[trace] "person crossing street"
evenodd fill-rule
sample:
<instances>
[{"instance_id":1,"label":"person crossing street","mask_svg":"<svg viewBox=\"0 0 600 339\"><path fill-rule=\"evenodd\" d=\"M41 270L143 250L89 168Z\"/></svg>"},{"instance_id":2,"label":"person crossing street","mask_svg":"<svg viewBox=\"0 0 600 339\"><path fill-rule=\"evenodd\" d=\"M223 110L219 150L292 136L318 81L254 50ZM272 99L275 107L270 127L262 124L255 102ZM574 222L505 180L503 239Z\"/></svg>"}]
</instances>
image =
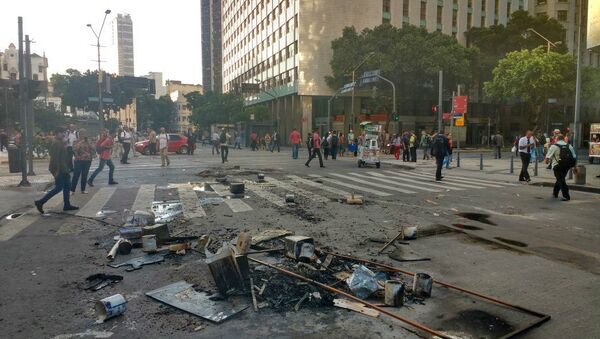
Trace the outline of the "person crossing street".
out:
<instances>
[{"instance_id":1,"label":"person crossing street","mask_svg":"<svg viewBox=\"0 0 600 339\"><path fill-rule=\"evenodd\" d=\"M126 125L120 133L119 140L121 144L123 147L123 152L122 157L120 161L121 164L129 164L128 159L131 148L132 139L132 135L131 130Z\"/></svg>"},{"instance_id":2,"label":"person crossing street","mask_svg":"<svg viewBox=\"0 0 600 339\"><path fill-rule=\"evenodd\" d=\"M298 159L298 154L301 141L301 136L299 132L298 132L296 128L293 128L292 132L290 134L289 140L292 147L292 159Z\"/></svg>"},{"instance_id":3,"label":"person crossing street","mask_svg":"<svg viewBox=\"0 0 600 339\"><path fill-rule=\"evenodd\" d=\"M98 154L100 159L98 168L94 171L92 175L87 182L90 187L94 187L93 181L99 173L103 170L106 164L109 168L109 172L108 185L114 185L118 184L113 177L115 168L111 158L114 141L114 133L109 133L108 131L104 131L101 135L96 144L96 151Z\"/></svg>"},{"instance_id":4,"label":"person crossing street","mask_svg":"<svg viewBox=\"0 0 600 339\"><path fill-rule=\"evenodd\" d=\"M521 171L519 175L519 182L531 182L530 176L528 172L528 167L530 163L531 159L531 152L534 146L533 134L534 133L530 130L526 132L526 135L519 139L518 144L518 151L522 162L522 166Z\"/></svg>"},{"instance_id":5,"label":"person crossing street","mask_svg":"<svg viewBox=\"0 0 600 339\"><path fill-rule=\"evenodd\" d=\"M310 167L310 163L314 158L318 156L319 160L319 163L321 168L326 167L323 165L323 161L321 151L321 139L318 133L318 129L315 129L313 133L312 139L312 153L311 155L305 164L306 167Z\"/></svg>"},{"instance_id":6,"label":"person crossing street","mask_svg":"<svg viewBox=\"0 0 600 339\"><path fill-rule=\"evenodd\" d=\"M65 147L64 132L64 128L58 128L55 132L55 138L49 150L50 155L49 170L55 180L54 187L49 191L39 200L33 201L39 213L44 214L43 206L47 201L60 192L63 191L63 210L66 211L77 210L77 207L70 204L70 169L68 161L68 154Z\"/></svg>"},{"instance_id":7,"label":"person crossing street","mask_svg":"<svg viewBox=\"0 0 600 339\"><path fill-rule=\"evenodd\" d=\"M451 147L448 139L442 132L438 132L433 138L431 151L433 156L435 157L436 163L436 169L435 180L440 182L443 178L442 173L442 169L444 164L444 160L450 152Z\"/></svg>"},{"instance_id":8,"label":"person crossing street","mask_svg":"<svg viewBox=\"0 0 600 339\"><path fill-rule=\"evenodd\" d=\"M564 135L558 133L555 143L549 149L545 159L545 162L551 165L556 179L553 189L553 197L557 199L560 191L563 197L562 201L569 201L570 199L569 188L566 182L566 176L569 170L573 168L574 173L577 173L576 164L576 153L573 147L566 142Z\"/></svg>"},{"instance_id":9,"label":"person crossing street","mask_svg":"<svg viewBox=\"0 0 600 339\"><path fill-rule=\"evenodd\" d=\"M168 156L168 136L164 127L160 127L160 133L157 138L160 157L161 157L161 167L169 166L170 164L170 160Z\"/></svg>"}]
</instances>

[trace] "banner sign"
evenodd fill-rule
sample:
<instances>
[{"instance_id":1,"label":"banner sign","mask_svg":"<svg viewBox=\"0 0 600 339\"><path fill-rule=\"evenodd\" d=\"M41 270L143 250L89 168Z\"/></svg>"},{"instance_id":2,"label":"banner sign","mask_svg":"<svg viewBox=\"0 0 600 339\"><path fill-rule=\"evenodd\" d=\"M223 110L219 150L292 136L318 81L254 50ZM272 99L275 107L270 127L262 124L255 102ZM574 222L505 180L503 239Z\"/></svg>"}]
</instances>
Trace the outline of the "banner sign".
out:
<instances>
[{"instance_id":1,"label":"banner sign","mask_svg":"<svg viewBox=\"0 0 600 339\"><path fill-rule=\"evenodd\" d=\"M590 49L600 45L600 1L596 0L588 0L587 30L587 49Z\"/></svg>"}]
</instances>

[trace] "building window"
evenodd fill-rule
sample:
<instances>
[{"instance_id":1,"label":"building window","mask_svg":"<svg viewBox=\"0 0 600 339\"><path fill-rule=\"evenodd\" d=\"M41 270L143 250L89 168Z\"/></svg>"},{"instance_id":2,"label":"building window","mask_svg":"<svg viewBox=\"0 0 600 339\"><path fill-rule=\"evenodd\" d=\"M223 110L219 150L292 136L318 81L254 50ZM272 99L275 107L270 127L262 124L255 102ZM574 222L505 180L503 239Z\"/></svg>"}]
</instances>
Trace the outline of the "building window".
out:
<instances>
[{"instance_id":1,"label":"building window","mask_svg":"<svg viewBox=\"0 0 600 339\"><path fill-rule=\"evenodd\" d=\"M420 11L420 20L422 21L426 21L426 4L425 2L421 2Z\"/></svg>"},{"instance_id":2,"label":"building window","mask_svg":"<svg viewBox=\"0 0 600 339\"><path fill-rule=\"evenodd\" d=\"M5 64L3 64L3 70L5 71L9 70L8 69L7 65L8 66L5 62Z\"/></svg>"},{"instance_id":3,"label":"building window","mask_svg":"<svg viewBox=\"0 0 600 339\"><path fill-rule=\"evenodd\" d=\"M452 27L456 27L457 25L457 10L453 10L452 23Z\"/></svg>"},{"instance_id":4,"label":"building window","mask_svg":"<svg viewBox=\"0 0 600 339\"><path fill-rule=\"evenodd\" d=\"M44 69L43 65L41 64L39 64L38 67L38 71L39 73L43 73Z\"/></svg>"},{"instance_id":5,"label":"building window","mask_svg":"<svg viewBox=\"0 0 600 339\"><path fill-rule=\"evenodd\" d=\"M486 7L487 0L482 0L481 11L484 12L486 11L486 9L487 5Z\"/></svg>"},{"instance_id":6,"label":"building window","mask_svg":"<svg viewBox=\"0 0 600 339\"><path fill-rule=\"evenodd\" d=\"M564 10L561 10L557 11L557 19L560 21L566 22L568 17L568 11Z\"/></svg>"},{"instance_id":7,"label":"building window","mask_svg":"<svg viewBox=\"0 0 600 339\"><path fill-rule=\"evenodd\" d=\"M511 13L512 9L511 7L512 3L511 2L507 2L507 17L509 17Z\"/></svg>"},{"instance_id":8,"label":"building window","mask_svg":"<svg viewBox=\"0 0 600 339\"><path fill-rule=\"evenodd\" d=\"M33 74L33 80L38 81L39 79L38 74Z\"/></svg>"},{"instance_id":9,"label":"building window","mask_svg":"<svg viewBox=\"0 0 600 339\"><path fill-rule=\"evenodd\" d=\"M442 24L442 20L443 8L442 6L437 6L437 24L440 25Z\"/></svg>"},{"instance_id":10,"label":"building window","mask_svg":"<svg viewBox=\"0 0 600 339\"><path fill-rule=\"evenodd\" d=\"M473 2L473 0L468 0L467 5L468 8L472 8Z\"/></svg>"},{"instance_id":11,"label":"building window","mask_svg":"<svg viewBox=\"0 0 600 339\"><path fill-rule=\"evenodd\" d=\"M480 27L485 27L485 16L482 16L481 19L480 23Z\"/></svg>"},{"instance_id":12,"label":"building window","mask_svg":"<svg viewBox=\"0 0 600 339\"><path fill-rule=\"evenodd\" d=\"M408 1L404 1L403 4L403 8L402 13L403 17L408 17L409 15L409 3Z\"/></svg>"},{"instance_id":13,"label":"building window","mask_svg":"<svg viewBox=\"0 0 600 339\"><path fill-rule=\"evenodd\" d=\"M383 0L383 12L391 12L391 0Z\"/></svg>"},{"instance_id":14,"label":"building window","mask_svg":"<svg viewBox=\"0 0 600 339\"><path fill-rule=\"evenodd\" d=\"M546 0L537 0L537 5L544 5L548 2Z\"/></svg>"},{"instance_id":15,"label":"building window","mask_svg":"<svg viewBox=\"0 0 600 339\"><path fill-rule=\"evenodd\" d=\"M499 0L495 0L495 13L498 13L499 11Z\"/></svg>"}]
</instances>

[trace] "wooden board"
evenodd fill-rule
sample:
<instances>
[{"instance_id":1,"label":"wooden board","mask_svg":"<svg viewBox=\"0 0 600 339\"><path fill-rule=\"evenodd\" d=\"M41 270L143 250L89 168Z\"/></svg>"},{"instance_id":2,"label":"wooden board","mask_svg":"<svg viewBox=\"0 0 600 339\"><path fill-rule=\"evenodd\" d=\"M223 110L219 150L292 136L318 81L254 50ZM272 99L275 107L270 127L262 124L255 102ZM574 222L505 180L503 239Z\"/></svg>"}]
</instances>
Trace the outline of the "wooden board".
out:
<instances>
[{"instance_id":1,"label":"wooden board","mask_svg":"<svg viewBox=\"0 0 600 339\"><path fill-rule=\"evenodd\" d=\"M333 299L334 306L342 308L351 310L368 316L374 317L378 317L380 313L379 311L369 308L359 303L351 301L344 299Z\"/></svg>"}]
</instances>

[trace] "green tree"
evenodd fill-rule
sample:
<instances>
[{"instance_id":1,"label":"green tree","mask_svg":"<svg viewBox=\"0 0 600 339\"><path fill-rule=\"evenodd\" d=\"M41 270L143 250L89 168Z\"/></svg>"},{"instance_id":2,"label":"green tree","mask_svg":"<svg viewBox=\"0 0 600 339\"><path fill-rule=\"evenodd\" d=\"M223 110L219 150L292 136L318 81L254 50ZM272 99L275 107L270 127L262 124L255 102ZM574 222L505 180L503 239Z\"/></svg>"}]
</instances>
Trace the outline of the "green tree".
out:
<instances>
[{"instance_id":1,"label":"green tree","mask_svg":"<svg viewBox=\"0 0 600 339\"><path fill-rule=\"evenodd\" d=\"M34 105L33 107L35 120L36 130L47 132L54 130L58 126L66 126L66 119L64 115L60 112L51 107L46 106L43 102L34 101Z\"/></svg>"},{"instance_id":2,"label":"green tree","mask_svg":"<svg viewBox=\"0 0 600 339\"><path fill-rule=\"evenodd\" d=\"M263 104L259 104L249 107L245 107L243 111L237 116L236 121L240 121L249 122L247 121L264 122L271 121L271 115L267 106ZM255 116L253 120L251 120L251 115Z\"/></svg>"},{"instance_id":3,"label":"green tree","mask_svg":"<svg viewBox=\"0 0 600 339\"><path fill-rule=\"evenodd\" d=\"M157 130L161 127L168 127L173 120L176 114L176 109L174 103L168 95L163 96L156 100L153 94L146 94L144 95L139 95L136 99L137 124L140 129L145 129L149 127Z\"/></svg>"},{"instance_id":4,"label":"green tree","mask_svg":"<svg viewBox=\"0 0 600 339\"><path fill-rule=\"evenodd\" d=\"M486 95L499 99L504 99L518 97L522 99L529 107L531 123L537 129L542 106L548 98L563 98L572 95L575 88L575 61L572 55L553 52L547 53L545 48L539 47L533 50L523 50L508 53L505 58L501 59L493 72L493 80L485 83L484 88Z\"/></svg>"},{"instance_id":5,"label":"green tree","mask_svg":"<svg viewBox=\"0 0 600 339\"><path fill-rule=\"evenodd\" d=\"M207 127L213 124L220 123L232 123L238 121L243 110L243 99L238 95L232 92L228 93L207 92L203 94L197 92L193 92L186 95L189 107L192 111L191 121L198 127Z\"/></svg>"},{"instance_id":6,"label":"green tree","mask_svg":"<svg viewBox=\"0 0 600 339\"><path fill-rule=\"evenodd\" d=\"M339 88L344 84L352 81L352 70L363 60L367 60L355 73L357 79L364 70L380 69L384 76L388 78L396 84L399 106L411 111L419 110L415 103L437 97L437 82L439 70L443 70L445 74L445 87L453 87L457 84L468 84L471 76L471 62L475 54L471 49L463 47L453 37L437 32L429 33L424 29L411 26L395 27L388 24L384 24L372 29L366 29L358 33L354 27L346 27L343 31L341 37L332 41L333 56L330 62L332 70L332 75L326 77L327 84L334 90ZM384 83L376 85L381 89L376 93L386 100L387 111L391 111L391 89Z\"/></svg>"}]
</instances>

